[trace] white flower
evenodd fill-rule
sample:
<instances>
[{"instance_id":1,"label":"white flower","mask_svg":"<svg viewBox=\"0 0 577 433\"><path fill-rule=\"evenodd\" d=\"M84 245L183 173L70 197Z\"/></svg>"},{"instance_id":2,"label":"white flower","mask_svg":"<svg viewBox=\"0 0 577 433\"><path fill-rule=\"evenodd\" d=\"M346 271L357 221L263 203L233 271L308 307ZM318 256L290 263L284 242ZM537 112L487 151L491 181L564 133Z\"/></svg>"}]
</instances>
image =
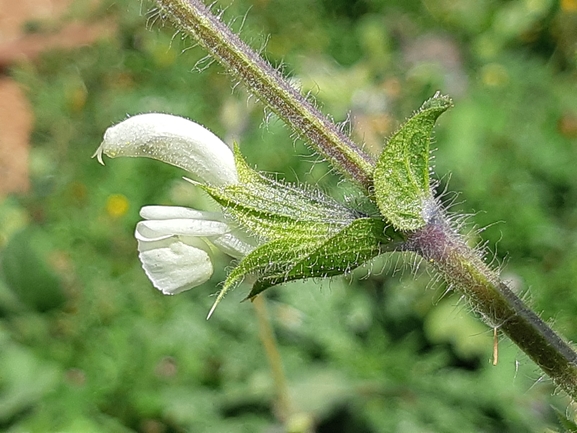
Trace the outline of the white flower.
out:
<instances>
[{"instance_id":1,"label":"white flower","mask_svg":"<svg viewBox=\"0 0 577 433\"><path fill-rule=\"evenodd\" d=\"M135 235L138 242L139 257L146 274L156 288L167 294L176 294L202 284L209 279L213 272L210 250L214 247L239 259L254 249L247 236L230 225L221 213L200 211L183 207L157 206L144 206L139 213L144 220L137 224ZM233 153L227 145L205 128L186 119L166 114L151 113L134 116L108 129L100 146L94 154L102 164L102 154L109 156L147 157L159 160L187 170L194 179L213 186L222 186L237 183L238 179Z\"/></svg>"}]
</instances>

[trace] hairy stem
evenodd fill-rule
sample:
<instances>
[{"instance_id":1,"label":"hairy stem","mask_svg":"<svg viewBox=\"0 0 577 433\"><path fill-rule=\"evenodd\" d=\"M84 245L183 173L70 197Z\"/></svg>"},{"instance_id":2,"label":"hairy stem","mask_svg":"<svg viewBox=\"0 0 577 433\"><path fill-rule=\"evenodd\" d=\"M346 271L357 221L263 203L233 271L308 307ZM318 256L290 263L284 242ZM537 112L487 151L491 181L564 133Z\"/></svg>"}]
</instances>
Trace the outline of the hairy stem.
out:
<instances>
[{"instance_id":1,"label":"hairy stem","mask_svg":"<svg viewBox=\"0 0 577 433\"><path fill-rule=\"evenodd\" d=\"M461 236L454 232L443 215L439 211L426 225L409 236L406 247L424 257L436 270L442 274L447 283L464 294L475 311L491 326L497 328L510 338L520 348L562 389L577 401L577 355L572 348L516 296L504 282L499 279L498 275L486 265L478 254L465 244Z\"/></svg>"},{"instance_id":2,"label":"hairy stem","mask_svg":"<svg viewBox=\"0 0 577 433\"><path fill-rule=\"evenodd\" d=\"M289 124L317 151L327 159L335 169L367 190L371 185L374 162L372 158L361 150L354 142L340 131L337 126L323 115L297 90L285 80L279 72L273 68L257 54L235 34L199 0L156 0L160 6L176 24L178 29L189 34L228 70L245 84L253 93Z\"/></svg>"}]
</instances>

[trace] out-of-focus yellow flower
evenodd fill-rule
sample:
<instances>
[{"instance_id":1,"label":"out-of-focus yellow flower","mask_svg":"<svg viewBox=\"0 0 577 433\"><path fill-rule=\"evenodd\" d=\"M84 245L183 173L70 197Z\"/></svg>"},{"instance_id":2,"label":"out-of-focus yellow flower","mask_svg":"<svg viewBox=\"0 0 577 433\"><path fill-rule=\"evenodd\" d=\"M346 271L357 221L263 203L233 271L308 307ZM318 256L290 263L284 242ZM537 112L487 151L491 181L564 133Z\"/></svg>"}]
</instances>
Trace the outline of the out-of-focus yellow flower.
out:
<instances>
[{"instance_id":1,"label":"out-of-focus yellow flower","mask_svg":"<svg viewBox=\"0 0 577 433\"><path fill-rule=\"evenodd\" d=\"M120 194L113 194L108 197L106 204L106 210L109 216L113 218L119 218L125 215L129 208L129 204L128 200L124 195Z\"/></svg>"},{"instance_id":2,"label":"out-of-focus yellow flower","mask_svg":"<svg viewBox=\"0 0 577 433\"><path fill-rule=\"evenodd\" d=\"M500 87L507 84L509 81L509 75L507 70L504 66L497 63L491 63L484 66L481 71L481 78L484 85L491 87Z\"/></svg>"},{"instance_id":3,"label":"out-of-focus yellow flower","mask_svg":"<svg viewBox=\"0 0 577 433\"><path fill-rule=\"evenodd\" d=\"M566 12L577 12L577 0L561 0L561 9Z\"/></svg>"}]
</instances>

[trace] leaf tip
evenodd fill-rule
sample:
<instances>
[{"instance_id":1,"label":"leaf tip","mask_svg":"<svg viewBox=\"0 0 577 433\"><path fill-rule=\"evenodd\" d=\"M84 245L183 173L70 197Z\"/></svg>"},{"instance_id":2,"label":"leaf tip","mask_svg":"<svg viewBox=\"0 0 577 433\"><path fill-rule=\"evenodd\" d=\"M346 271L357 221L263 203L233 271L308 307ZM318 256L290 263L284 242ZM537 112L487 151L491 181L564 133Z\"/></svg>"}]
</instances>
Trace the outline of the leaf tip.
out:
<instances>
[{"instance_id":1,"label":"leaf tip","mask_svg":"<svg viewBox=\"0 0 577 433\"><path fill-rule=\"evenodd\" d=\"M436 91L434 95L423 103L419 111L420 112L433 109L434 110L439 110L440 114L450 108L454 106L452 99L447 95L443 95L440 91Z\"/></svg>"}]
</instances>

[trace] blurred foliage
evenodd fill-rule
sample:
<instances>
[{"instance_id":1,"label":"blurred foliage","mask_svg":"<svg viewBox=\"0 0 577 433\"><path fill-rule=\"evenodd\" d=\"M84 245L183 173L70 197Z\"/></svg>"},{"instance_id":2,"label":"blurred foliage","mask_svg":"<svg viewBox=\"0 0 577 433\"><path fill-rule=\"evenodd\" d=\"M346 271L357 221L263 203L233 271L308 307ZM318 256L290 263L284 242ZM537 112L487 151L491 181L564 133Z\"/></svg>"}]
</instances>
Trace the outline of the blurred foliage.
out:
<instances>
[{"instance_id":1,"label":"blurred foliage","mask_svg":"<svg viewBox=\"0 0 577 433\"><path fill-rule=\"evenodd\" d=\"M216 64L199 73L195 68L207 66L204 52L176 33L138 1L108 1L96 10L79 1L73 13L92 19L112 18L119 24L118 37L70 51L52 52L10 71L28 91L36 116L31 159L32 191L0 201L0 429L9 432L282 432L275 417L273 384L251 304L239 302L249 290L242 286L226 298L210 321L204 319L229 263L225 257L210 283L175 297L165 297L152 288L140 268L132 233L142 204L210 205L206 195L180 179L184 173L154 161L126 159L108 161L105 169L90 158L107 127L131 114L152 111L170 112L195 119L229 141L238 140L250 164L292 180L319 182L326 191L342 197L345 186L276 119L246 95ZM442 193L453 212L470 214L471 243L488 241L489 256L530 304L570 340L577 340L577 175L577 3L573 0L427 0L419 1L381 0L238 0L226 5L225 19L272 62L316 97L323 110L351 130L353 136L375 154L402 120L438 89L455 98L455 108L441 118L437 131L435 160L440 186L463 194ZM500 342L498 366L492 366L493 332L478 321L462 302L423 272L411 272L412 257L382 259L346 278L290 284L273 289L269 305L296 413L313 417L316 432L541 432L559 429L555 407L572 418L574 409L509 341Z\"/></svg>"}]
</instances>

